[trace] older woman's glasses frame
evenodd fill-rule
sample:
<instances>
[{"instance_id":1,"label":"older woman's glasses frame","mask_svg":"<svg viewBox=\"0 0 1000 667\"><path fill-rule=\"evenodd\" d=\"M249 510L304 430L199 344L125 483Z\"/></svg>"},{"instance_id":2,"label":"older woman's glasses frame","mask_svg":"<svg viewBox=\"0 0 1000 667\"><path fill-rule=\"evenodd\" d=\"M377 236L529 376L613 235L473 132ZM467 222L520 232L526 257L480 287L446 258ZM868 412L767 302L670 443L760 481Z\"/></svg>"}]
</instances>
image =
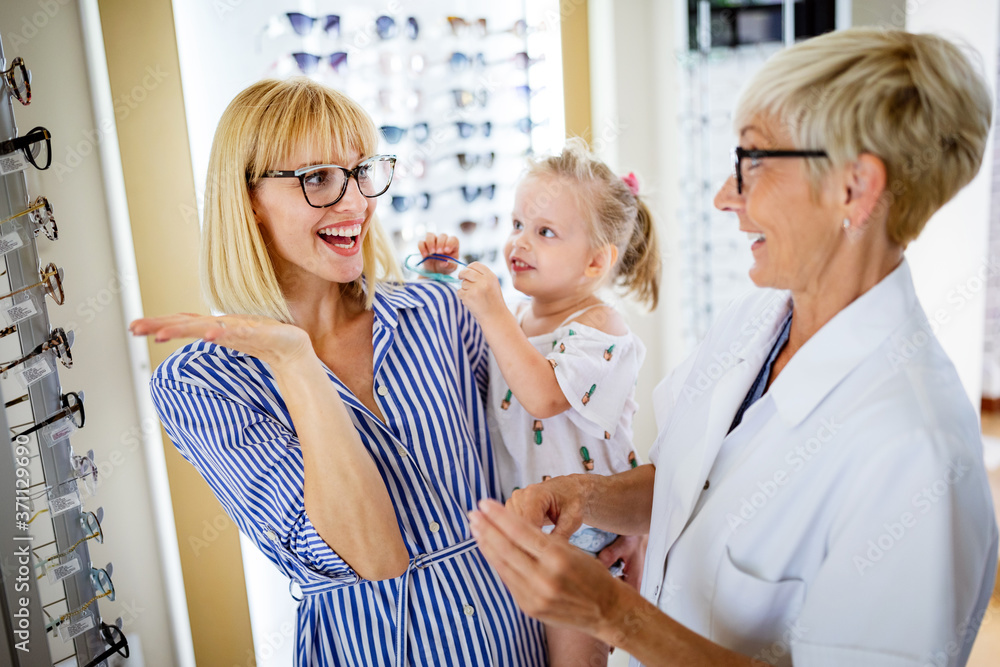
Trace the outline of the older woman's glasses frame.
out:
<instances>
[{"instance_id":1,"label":"older woman's glasses frame","mask_svg":"<svg viewBox=\"0 0 1000 667\"><path fill-rule=\"evenodd\" d=\"M0 71L0 76L15 98L23 105L29 105L31 98L30 77L24 61L21 57L16 57L11 63L11 67L6 70Z\"/></svg>"},{"instance_id":2,"label":"older woman's glasses frame","mask_svg":"<svg viewBox=\"0 0 1000 667\"><path fill-rule=\"evenodd\" d=\"M262 178L297 178L307 203L313 208L323 208L332 206L341 200L346 193L349 181L353 175L360 193L367 198L375 198L385 193L391 184L396 158L390 155L377 155L363 161L352 170L338 165L316 165L289 171L268 170L262 174ZM343 180L336 195L331 199L330 189L316 179L329 178L331 172L336 174L336 169L343 173ZM313 198L310 199L309 189L313 189ZM379 175L379 169L385 170L384 174Z\"/></svg>"},{"instance_id":3,"label":"older woman's glasses frame","mask_svg":"<svg viewBox=\"0 0 1000 667\"><path fill-rule=\"evenodd\" d=\"M49 417L24 431L15 434L14 437L26 436L70 416L76 428L82 428L85 424L84 397L82 392L68 392L61 397L63 407Z\"/></svg>"},{"instance_id":4,"label":"older woman's glasses frame","mask_svg":"<svg viewBox=\"0 0 1000 667\"><path fill-rule=\"evenodd\" d=\"M742 194L743 182L741 163L743 159L759 160L765 158L825 158L829 155L823 150L771 150L745 149L741 147L737 147L732 150L732 157L734 165L734 173L736 178L738 194Z\"/></svg>"},{"instance_id":5,"label":"older woman's glasses frame","mask_svg":"<svg viewBox=\"0 0 1000 667\"><path fill-rule=\"evenodd\" d=\"M0 143L0 155L9 154L21 149L28 163L40 170L48 169L51 163L51 135L46 128L39 126L32 129L26 134ZM35 161L43 151L44 147L44 159Z\"/></svg>"}]
</instances>

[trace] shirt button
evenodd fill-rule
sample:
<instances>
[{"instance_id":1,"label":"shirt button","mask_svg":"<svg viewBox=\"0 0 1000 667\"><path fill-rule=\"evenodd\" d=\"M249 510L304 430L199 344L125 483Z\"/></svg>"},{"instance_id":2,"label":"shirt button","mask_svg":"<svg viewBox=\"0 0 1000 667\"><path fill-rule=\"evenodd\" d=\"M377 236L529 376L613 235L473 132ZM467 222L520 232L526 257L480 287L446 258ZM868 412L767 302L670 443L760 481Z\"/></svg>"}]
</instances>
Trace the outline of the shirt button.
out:
<instances>
[{"instance_id":1,"label":"shirt button","mask_svg":"<svg viewBox=\"0 0 1000 667\"><path fill-rule=\"evenodd\" d=\"M708 480L706 480L704 486L703 485L703 490L708 490L710 485L710 481Z\"/></svg>"},{"instance_id":2,"label":"shirt button","mask_svg":"<svg viewBox=\"0 0 1000 667\"><path fill-rule=\"evenodd\" d=\"M474 615L475 611L474 607L471 605L466 605L463 607L463 611L466 616L470 616Z\"/></svg>"},{"instance_id":3,"label":"shirt button","mask_svg":"<svg viewBox=\"0 0 1000 667\"><path fill-rule=\"evenodd\" d=\"M277 541L277 534L271 529L267 529L264 533L265 537L271 541Z\"/></svg>"},{"instance_id":4,"label":"shirt button","mask_svg":"<svg viewBox=\"0 0 1000 667\"><path fill-rule=\"evenodd\" d=\"M388 395L389 393L389 389L384 385L382 385L377 388L377 391L378 395L383 396L383 397Z\"/></svg>"},{"instance_id":5,"label":"shirt button","mask_svg":"<svg viewBox=\"0 0 1000 667\"><path fill-rule=\"evenodd\" d=\"M408 455L408 453L406 447L400 444L397 448L397 452L400 456L404 457Z\"/></svg>"},{"instance_id":6,"label":"shirt button","mask_svg":"<svg viewBox=\"0 0 1000 667\"><path fill-rule=\"evenodd\" d=\"M430 531L435 533L439 531L440 529L440 525L436 522L431 522L429 525L429 529Z\"/></svg>"}]
</instances>

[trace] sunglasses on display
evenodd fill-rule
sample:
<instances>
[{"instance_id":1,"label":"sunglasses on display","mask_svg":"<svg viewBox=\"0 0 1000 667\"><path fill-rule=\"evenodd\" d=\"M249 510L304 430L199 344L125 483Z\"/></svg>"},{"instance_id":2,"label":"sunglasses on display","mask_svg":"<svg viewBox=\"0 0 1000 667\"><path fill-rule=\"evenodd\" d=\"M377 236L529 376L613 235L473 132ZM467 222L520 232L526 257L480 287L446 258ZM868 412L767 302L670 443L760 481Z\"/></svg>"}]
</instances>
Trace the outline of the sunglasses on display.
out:
<instances>
[{"instance_id":1,"label":"sunglasses on display","mask_svg":"<svg viewBox=\"0 0 1000 667\"><path fill-rule=\"evenodd\" d=\"M397 144L404 138L408 131L411 132L413 139L419 143L424 143L429 137L430 131L430 127L428 123L424 122L413 125L410 129L397 126L384 125L380 127L380 131L384 139L390 144Z\"/></svg>"},{"instance_id":2,"label":"sunglasses on display","mask_svg":"<svg viewBox=\"0 0 1000 667\"><path fill-rule=\"evenodd\" d=\"M401 73L405 70L412 74L419 75L423 73L426 67L426 60L423 54L416 53L405 56L389 52L384 52L379 55L380 67L384 75L391 75Z\"/></svg>"},{"instance_id":3,"label":"sunglasses on display","mask_svg":"<svg viewBox=\"0 0 1000 667\"><path fill-rule=\"evenodd\" d=\"M486 18L474 19L467 19L450 15L447 20L454 36L461 37L477 36L482 37L492 34L510 34L520 38L542 29L529 26L524 19L518 20L508 28L490 33L487 29L487 22Z\"/></svg>"},{"instance_id":4,"label":"sunglasses on display","mask_svg":"<svg viewBox=\"0 0 1000 667\"><path fill-rule=\"evenodd\" d=\"M474 54L470 53L454 52L450 55L448 61L449 65L454 72L463 71L472 67L483 68L487 66L484 53L480 52Z\"/></svg>"},{"instance_id":5,"label":"sunglasses on display","mask_svg":"<svg viewBox=\"0 0 1000 667\"><path fill-rule=\"evenodd\" d=\"M320 61L324 62L335 72L340 73L347 67L347 52L339 51L326 56L318 55L305 52L296 52L291 54L294 59L300 71L304 74L311 74L317 71Z\"/></svg>"},{"instance_id":6,"label":"sunglasses on display","mask_svg":"<svg viewBox=\"0 0 1000 667\"><path fill-rule=\"evenodd\" d=\"M464 199L467 203L473 202L482 197L489 200L493 200L496 189L496 183L484 186L476 186L474 187L462 185L457 187L461 192Z\"/></svg>"},{"instance_id":7,"label":"sunglasses on display","mask_svg":"<svg viewBox=\"0 0 1000 667\"><path fill-rule=\"evenodd\" d=\"M479 154L460 152L454 156L457 160L460 167L464 170L468 171L478 166L482 166L486 168L492 167L495 159L495 152L491 152ZM444 159L450 159L447 157Z\"/></svg>"},{"instance_id":8,"label":"sunglasses on display","mask_svg":"<svg viewBox=\"0 0 1000 667\"><path fill-rule=\"evenodd\" d=\"M381 41L393 39L399 35L399 29L396 20L390 16L382 15L377 18L375 24L376 32ZM406 20L405 24L406 36L412 40L416 40L419 35L419 25L417 19L411 16Z\"/></svg>"},{"instance_id":9,"label":"sunglasses on display","mask_svg":"<svg viewBox=\"0 0 1000 667\"><path fill-rule=\"evenodd\" d=\"M69 392L62 395L61 400L63 407L42 422L38 422L28 429L14 435L15 438L29 435L68 417L72 419L74 426L79 429L85 425L84 392ZM24 425L11 426L11 430Z\"/></svg>"},{"instance_id":10,"label":"sunglasses on display","mask_svg":"<svg viewBox=\"0 0 1000 667\"><path fill-rule=\"evenodd\" d=\"M484 137L489 137L492 129L492 124L489 120L479 125L463 121L457 121L456 125L460 137L464 139L472 137L478 128L480 129Z\"/></svg>"},{"instance_id":11,"label":"sunglasses on display","mask_svg":"<svg viewBox=\"0 0 1000 667\"><path fill-rule=\"evenodd\" d=\"M424 211L430 207L432 197L431 193L424 192L416 195L406 196L393 196L391 199L391 204L394 210L398 212L405 212L416 206Z\"/></svg>"},{"instance_id":12,"label":"sunglasses on display","mask_svg":"<svg viewBox=\"0 0 1000 667\"><path fill-rule=\"evenodd\" d=\"M0 221L0 225L4 224L27 214L32 225L32 234L37 237L40 232L44 232L47 238L54 241L58 239L58 230L51 205L45 196L38 196L29 208L12 215Z\"/></svg>"},{"instance_id":13,"label":"sunglasses on display","mask_svg":"<svg viewBox=\"0 0 1000 667\"><path fill-rule=\"evenodd\" d=\"M61 363L67 368L71 368L73 364L71 350L74 340L74 332L67 333L60 327L56 327L51 331L49 339L40 343L32 350L20 358L0 366L0 376L13 368L47 352L53 350Z\"/></svg>"},{"instance_id":14,"label":"sunglasses on display","mask_svg":"<svg viewBox=\"0 0 1000 667\"><path fill-rule=\"evenodd\" d=\"M295 33L301 36L307 36L314 28L317 23L320 23L324 32L329 36L336 38L340 36L340 22L341 18L339 15L331 14L319 17L314 17L298 12L289 12L285 14Z\"/></svg>"},{"instance_id":15,"label":"sunglasses on display","mask_svg":"<svg viewBox=\"0 0 1000 667\"><path fill-rule=\"evenodd\" d=\"M521 132L529 135L534 128L547 124L548 120L537 122L533 121L528 117L524 117L515 122L514 126Z\"/></svg>"},{"instance_id":16,"label":"sunglasses on display","mask_svg":"<svg viewBox=\"0 0 1000 667\"><path fill-rule=\"evenodd\" d=\"M461 89L452 89L452 93L454 97L454 101L458 108L465 108L473 105L477 103L481 106L487 106L489 99L489 90L483 89L473 91Z\"/></svg>"},{"instance_id":17,"label":"sunglasses on display","mask_svg":"<svg viewBox=\"0 0 1000 667\"><path fill-rule=\"evenodd\" d=\"M346 192L349 180L353 176L361 194L367 198L378 197L388 189L392 179L396 157L389 155L377 155L363 161L352 170L336 165L318 165L302 168L292 171L265 171L261 178L298 178L306 203L315 208L323 208L331 206L339 202Z\"/></svg>"},{"instance_id":18,"label":"sunglasses on display","mask_svg":"<svg viewBox=\"0 0 1000 667\"><path fill-rule=\"evenodd\" d=\"M526 70L538 63L544 61L544 56L540 56L537 58L531 58L527 52L518 52L513 56L500 62L513 62L516 68Z\"/></svg>"},{"instance_id":19,"label":"sunglasses on display","mask_svg":"<svg viewBox=\"0 0 1000 667\"><path fill-rule=\"evenodd\" d=\"M378 97L380 105L383 111L393 113L405 111L408 112L416 112L421 108L423 97L422 91L418 90L398 90L380 89Z\"/></svg>"},{"instance_id":20,"label":"sunglasses on display","mask_svg":"<svg viewBox=\"0 0 1000 667\"><path fill-rule=\"evenodd\" d=\"M736 178L738 194L742 194L744 181L742 173L741 165L742 159L751 159L751 166L757 166L754 161L767 158L825 158L829 155L823 150L767 150L747 149L737 147L732 150L732 156L734 168L734 174Z\"/></svg>"},{"instance_id":21,"label":"sunglasses on display","mask_svg":"<svg viewBox=\"0 0 1000 667\"><path fill-rule=\"evenodd\" d=\"M48 169L51 162L51 135L47 129L39 126L32 129L25 135L16 137L12 139L0 142L0 155L10 154L20 150L30 164L40 170Z\"/></svg>"},{"instance_id":22,"label":"sunglasses on display","mask_svg":"<svg viewBox=\"0 0 1000 667\"><path fill-rule=\"evenodd\" d=\"M39 287L44 286L47 294L53 298L57 305L63 305L65 297L62 283L63 269L56 267L54 263L50 263L41 270L40 275L41 280L36 283L22 287L4 295L0 296L0 300L6 299L29 290Z\"/></svg>"},{"instance_id":23,"label":"sunglasses on display","mask_svg":"<svg viewBox=\"0 0 1000 667\"><path fill-rule=\"evenodd\" d=\"M467 219L460 222L459 227L463 233L470 234L476 231L481 226L487 229L495 229L499 223L499 216L493 215L494 216L489 216L482 222Z\"/></svg>"},{"instance_id":24,"label":"sunglasses on display","mask_svg":"<svg viewBox=\"0 0 1000 667\"><path fill-rule=\"evenodd\" d=\"M29 105L31 99L30 76L23 59L17 56L11 63L11 67L6 70L0 72L6 87L10 90L12 95L23 105Z\"/></svg>"},{"instance_id":25,"label":"sunglasses on display","mask_svg":"<svg viewBox=\"0 0 1000 667\"><path fill-rule=\"evenodd\" d=\"M495 248L487 252L472 252L464 254L462 258L466 263L471 264L478 261L492 262L496 260L498 256L498 252ZM498 280L502 283L502 276L498 276Z\"/></svg>"}]
</instances>

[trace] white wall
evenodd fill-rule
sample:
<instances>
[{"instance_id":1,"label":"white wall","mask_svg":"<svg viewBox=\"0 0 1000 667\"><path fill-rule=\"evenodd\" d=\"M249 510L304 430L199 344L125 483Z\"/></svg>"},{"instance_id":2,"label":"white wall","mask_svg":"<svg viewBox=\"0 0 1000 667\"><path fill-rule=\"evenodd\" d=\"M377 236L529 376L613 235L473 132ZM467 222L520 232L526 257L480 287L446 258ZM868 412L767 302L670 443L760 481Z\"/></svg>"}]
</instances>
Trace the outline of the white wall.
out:
<instances>
[{"instance_id":1,"label":"white wall","mask_svg":"<svg viewBox=\"0 0 1000 667\"><path fill-rule=\"evenodd\" d=\"M1000 270L1000 266L990 264L987 252L992 170L992 160L986 158L977 178L933 217L920 237L907 251L919 297L930 319L942 322L936 334L956 366L973 405L979 410L981 395L986 272ZM1000 26L1000 4L993 0L913 0L907 4L906 28L913 32L931 32L967 44L974 56L981 60L982 70L992 89L997 76L998 30ZM991 157L993 134L985 154Z\"/></svg>"},{"instance_id":2,"label":"white wall","mask_svg":"<svg viewBox=\"0 0 1000 667\"><path fill-rule=\"evenodd\" d=\"M135 402L121 298L123 289L136 281L133 273L122 274L116 266L99 151L109 126L94 116L78 4L64 0L43 3L29 0L4 0L0 5L0 30L8 59L21 55L32 73L32 103L26 107L14 106L20 132L41 124L52 132L52 168L43 172L31 169L27 172L29 193L48 196L59 224L60 240L52 242L40 237L38 244L42 263L52 261L65 269L66 304L58 306L47 300L51 322L76 332L73 369L58 367L64 390L85 390L87 425L71 437L77 453L93 449L99 470L99 487L96 496L84 499L84 509L105 508L104 544L91 543L90 552L96 566L113 561L116 601L100 600L101 616L109 622L122 615L126 633L138 637L130 664L176 665L165 585L147 477L143 441L144 433L158 433L158 424L141 421ZM53 658L64 657L67 652L55 651Z\"/></svg>"}]
</instances>

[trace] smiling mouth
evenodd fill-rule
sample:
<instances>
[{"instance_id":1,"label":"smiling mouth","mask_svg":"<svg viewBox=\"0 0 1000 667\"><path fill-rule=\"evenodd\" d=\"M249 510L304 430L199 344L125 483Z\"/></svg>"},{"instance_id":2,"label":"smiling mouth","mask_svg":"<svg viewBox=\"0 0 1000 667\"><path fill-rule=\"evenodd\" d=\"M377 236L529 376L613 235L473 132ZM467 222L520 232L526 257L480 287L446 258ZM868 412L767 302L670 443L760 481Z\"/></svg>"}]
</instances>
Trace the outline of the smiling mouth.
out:
<instances>
[{"instance_id":1,"label":"smiling mouth","mask_svg":"<svg viewBox=\"0 0 1000 667\"><path fill-rule=\"evenodd\" d=\"M510 261L511 268L514 270L526 270L535 268L519 259L513 258Z\"/></svg>"},{"instance_id":2,"label":"smiling mouth","mask_svg":"<svg viewBox=\"0 0 1000 667\"><path fill-rule=\"evenodd\" d=\"M361 233L362 225L359 224L349 226L324 228L318 232L319 237L327 244L338 248L346 249L350 249L354 247Z\"/></svg>"}]
</instances>

